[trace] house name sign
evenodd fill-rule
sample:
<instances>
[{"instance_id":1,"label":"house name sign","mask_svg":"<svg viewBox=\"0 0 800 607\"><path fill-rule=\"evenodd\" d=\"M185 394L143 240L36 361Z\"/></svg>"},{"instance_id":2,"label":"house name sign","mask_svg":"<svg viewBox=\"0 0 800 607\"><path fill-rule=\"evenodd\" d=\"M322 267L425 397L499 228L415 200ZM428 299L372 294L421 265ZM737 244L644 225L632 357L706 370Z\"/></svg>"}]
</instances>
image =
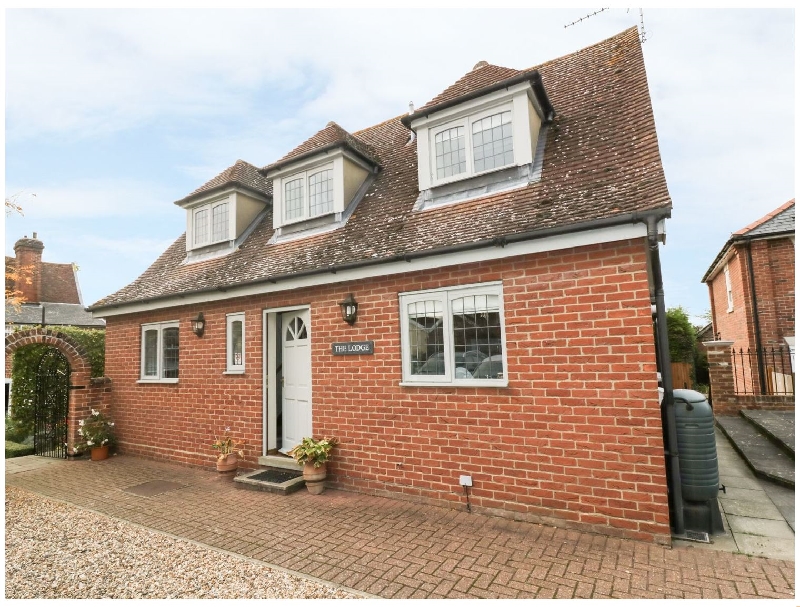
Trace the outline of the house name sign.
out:
<instances>
[{"instance_id":1,"label":"house name sign","mask_svg":"<svg viewBox=\"0 0 800 607\"><path fill-rule=\"evenodd\" d=\"M332 351L333 355L349 355L374 354L374 341L363 341L359 342L332 343Z\"/></svg>"}]
</instances>

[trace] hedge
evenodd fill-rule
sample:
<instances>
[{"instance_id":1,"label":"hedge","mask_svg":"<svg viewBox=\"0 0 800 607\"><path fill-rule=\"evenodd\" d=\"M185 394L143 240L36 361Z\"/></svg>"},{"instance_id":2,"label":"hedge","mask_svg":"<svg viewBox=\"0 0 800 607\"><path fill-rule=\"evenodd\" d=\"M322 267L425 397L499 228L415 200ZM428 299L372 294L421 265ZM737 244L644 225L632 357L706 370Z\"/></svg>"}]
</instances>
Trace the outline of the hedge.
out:
<instances>
[{"instance_id":1,"label":"hedge","mask_svg":"<svg viewBox=\"0 0 800 607\"><path fill-rule=\"evenodd\" d=\"M25 456L34 454L34 447L9 441L5 441L5 459Z\"/></svg>"}]
</instances>

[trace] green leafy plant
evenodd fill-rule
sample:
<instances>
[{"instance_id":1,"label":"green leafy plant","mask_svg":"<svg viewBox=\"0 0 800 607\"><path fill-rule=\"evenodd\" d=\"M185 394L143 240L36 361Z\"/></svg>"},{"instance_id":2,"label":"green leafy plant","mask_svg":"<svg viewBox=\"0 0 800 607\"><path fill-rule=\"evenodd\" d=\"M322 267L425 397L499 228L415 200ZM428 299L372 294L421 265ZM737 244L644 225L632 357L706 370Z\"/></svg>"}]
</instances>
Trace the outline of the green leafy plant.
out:
<instances>
[{"instance_id":1,"label":"green leafy plant","mask_svg":"<svg viewBox=\"0 0 800 607\"><path fill-rule=\"evenodd\" d=\"M114 430L114 423L110 421L99 411L92 409L91 415L85 420L79 421L78 433L81 439L75 448L81 451L97 447L107 446L111 446L115 443Z\"/></svg>"},{"instance_id":2,"label":"green leafy plant","mask_svg":"<svg viewBox=\"0 0 800 607\"><path fill-rule=\"evenodd\" d=\"M329 460L331 451L338 443L337 438L323 438L319 440L309 437L304 437L302 442L289 451L289 455L295 459L299 464L304 465L308 463L312 464L316 468L320 467Z\"/></svg>"},{"instance_id":3,"label":"green leafy plant","mask_svg":"<svg viewBox=\"0 0 800 607\"><path fill-rule=\"evenodd\" d=\"M244 457L244 443L237 443L230 435L230 427L225 427L225 435L216 438L216 439L212 444L212 448L219 451L218 460L223 462L232 453L237 453L240 457Z\"/></svg>"},{"instance_id":4,"label":"green leafy plant","mask_svg":"<svg viewBox=\"0 0 800 607\"><path fill-rule=\"evenodd\" d=\"M20 426L18 422L11 417L7 415L5 419L5 441L22 444L29 434L26 428Z\"/></svg>"},{"instance_id":5,"label":"green leafy plant","mask_svg":"<svg viewBox=\"0 0 800 607\"><path fill-rule=\"evenodd\" d=\"M25 456L34 454L34 447L32 446L21 444L7 440L5 443L5 457L6 459Z\"/></svg>"}]
</instances>

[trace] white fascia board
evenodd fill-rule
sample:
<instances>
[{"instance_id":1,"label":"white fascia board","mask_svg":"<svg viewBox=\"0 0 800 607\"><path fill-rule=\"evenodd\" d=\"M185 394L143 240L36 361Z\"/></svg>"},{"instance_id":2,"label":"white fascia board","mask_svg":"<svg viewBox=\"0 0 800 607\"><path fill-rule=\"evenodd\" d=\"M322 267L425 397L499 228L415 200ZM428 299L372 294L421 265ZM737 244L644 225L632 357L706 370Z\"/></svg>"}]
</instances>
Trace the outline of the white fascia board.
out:
<instances>
[{"instance_id":1,"label":"white fascia board","mask_svg":"<svg viewBox=\"0 0 800 607\"><path fill-rule=\"evenodd\" d=\"M272 179L276 179L304 171L314 167L328 163L335 159L344 157L363 168L369 172L374 172L374 167L370 164L366 162L359 156L342 147L337 147L319 153L278 169L269 171L267 178Z\"/></svg>"},{"instance_id":2,"label":"white fascia board","mask_svg":"<svg viewBox=\"0 0 800 607\"><path fill-rule=\"evenodd\" d=\"M224 291L212 290L205 292L172 297L150 302L122 304L118 307L110 307L91 312L96 319L181 306L201 304L248 296L269 294L311 287L435 269L445 267L533 254L644 237L647 237L647 226L641 222L559 235L508 244L504 247L489 246L473 250L416 258L409 261L390 262L346 270L340 270L295 278L284 278L275 283L265 282L240 287L230 286ZM659 235L664 232L664 219L658 222Z\"/></svg>"}]
</instances>

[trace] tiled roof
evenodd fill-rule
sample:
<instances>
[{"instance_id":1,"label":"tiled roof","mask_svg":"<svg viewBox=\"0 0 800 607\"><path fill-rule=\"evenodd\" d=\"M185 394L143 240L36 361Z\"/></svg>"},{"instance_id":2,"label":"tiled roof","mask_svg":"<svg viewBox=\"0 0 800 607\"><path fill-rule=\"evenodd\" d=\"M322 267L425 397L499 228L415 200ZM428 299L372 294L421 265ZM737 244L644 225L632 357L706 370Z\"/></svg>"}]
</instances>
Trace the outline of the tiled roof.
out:
<instances>
[{"instance_id":1,"label":"tiled roof","mask_svg":"<svg viewBox=\"0 0 800 607\"><path fill-rule=\"evenodd\" d=\"M742 229L733 234L750 237L763 236L767 236L792 231L795 229L795 201L792 199L773 211Z\"/></svg>"},{"instance_id":2,"label":"tiled roof","mask_svg":"<svg viewBox=\"0 0 800 607\"><path fill-rule=\"evenodd\" d=\"M40 302L54 302L72 304L81 304L75 273L72 264L41 262L41 283ZM16 263L16 257L5 256L6 267L13 267ZM9 291L14 289L14 281L6 277L6 287Z\"/></svg>"},{"instance_id":3,"label":"tiled roof","mask_svg":"<svg viewBox=\"0 0 800 607\"><path fill-rule=\"evenodd\" d=\"M6 304L5 309L5 324L26 325L37 325L42 323L42 310L44 306L44 320L47 325L54 325L103 328L105 324L104 320L95 318L79 304L51 303L45 303L43 307L41 304L22 304L18 309L13 306Z\"/></svg>"},{"instance_id":4,"label":"tiled roof","mask_svg":"<svg viewBox=\"0 0 800 607\"><path fill-rule=\"evenodd\" d=\"M277 161L263 168L262 172L266 174L269 170L274 170L293 162L315 154L324 149L330 149L338 147L347 147L375 165L380 166L379 156L374 148L361 139L349 133L335 122L331 121L321 130Z\"/></svg>"},{"instance_id":5,"label":"tiled roof","mask_svg":"<svg viewBox=\"0 0 800 607\"><path fill-rule=\"evenodd\" d=\"M550 97L560 113L548 128L541 179L527 186L459 203L417 212L413 210L418 195L416 142L408 146L409 132L398 117L355 133L355 137L372 147L379 156L383 167L348 221L342 228L299 239L270 243L273 234L271 209L235 253L193 264L185 264L185 235L177 239L142 276L126 287L92 305L96 308L280 279L299 272L322 272L344 264L391 261L409 254L425 254L453 246L511 236L559 229L646 212L670 213L671 203L663 172L641 48L636 28L631 28L603 42L538 67ZM296 157L304 152L298 148L287 156ZM506 77L506 72L496 72L494 77Z\"/></svg>"},{"instance_id":6,"label":"tiled roof","mask_svg":"<svg viewBox=\"0 0 800 607\"><path fill-rule=\"evenodd\" d=\"M231 186L237 185L268 197L272 197L272 182L264 177L256 166L238 159L236 163L182 199L174 203L180 205L218 190Z\"/></svg>"},{"instance_id":7,"label":"tiled roof","mask_svg":"<svg viewBox=\"0 0 800 607\"><path fill-rule=\"evenodd\" d=\"M419 108L415 109L415 113L424 111L440 104L453 100L512 77L522 74L523 71L490 64L481 61L469 72L441 93Z\"/></svg>"},{"instance_id":8,"label":"tiled roof","mask_svg":"<svg viewBox=\"0 0 800 607\"><path fill-rule=\"evenodd\" d=\"M42 262L42 269L40 301L44 302L54 302L70 304L80 304L80 296L78 290L74 269L72 264L65 264Z\"/></svg>"},{"instance_id":9,"label":"tiled roof","mask_svg":"<svg viewBox=\"0 0 800 607\"><path fill-rule=\"evenodd\" d=\"M717 255L700 282L705 282L715 274L715 268L724 257L731 246L738 241L769 237L784 234L789 234L795 232L795 200L791 199L776 209L745 227L733 233Z\"/></svg>"}]
</instances>

